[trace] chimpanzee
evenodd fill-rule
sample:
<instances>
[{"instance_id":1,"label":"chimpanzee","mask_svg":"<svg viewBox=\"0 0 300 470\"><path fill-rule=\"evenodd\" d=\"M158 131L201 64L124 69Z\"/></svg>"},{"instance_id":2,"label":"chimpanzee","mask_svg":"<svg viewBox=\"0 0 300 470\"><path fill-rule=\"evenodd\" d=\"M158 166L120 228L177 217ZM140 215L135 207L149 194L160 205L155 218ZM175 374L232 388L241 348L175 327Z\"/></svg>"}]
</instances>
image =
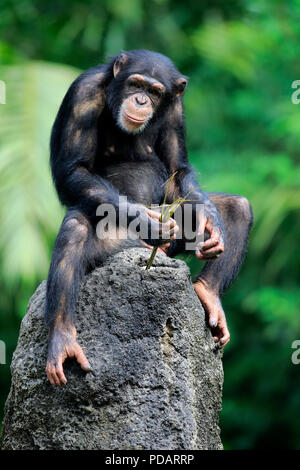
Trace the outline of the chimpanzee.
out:
<instances>
[{"instance_id":1,"label":"chimpanzee","mask_svg":"<svg viewBox=\"0 0 300 470\"><path fill-rule=\"evenodd\" d=\"M80 284L85 274L114 252L130 246L158 247L169 257L185 251L183 240L175 237L179 227L173 217L161 223L159 211L148 209L151 204L160 205L164 199L167 180L169 182L167 199L169 203L188 194L191 200L202 204L204 210L197 220L198 229L207 235L194 249L197 259L207 261L193 286L206 311L213 336L218 346L223 346L229 342L229 333L219 297L235 278L243 261L252 220L252 211L247 199L239 196L217 193L205 193L200 190L193 170L188 160L185 142L185 128L182 98L187 82L168 57L145 49L121 53L106 64L97 66L81 74L72 84L63 100L54 124L51 137L51 165L53 178L61 203L67 207L67 213L62 223L55 245L48 278L45 317L49 332L48 359L46 369L47 375L53 386L66 383L62 365L66 357L75 357L85 372L92 369L77 340L73 318ZM106 203L115 207L117 233L127 229L120 221L121 210L126 212L128 224L138 218L149 229L146 236L141 229L139 238L113 237L104 238L97 236L97 208ZM119 195L127 197L127 202L120 203Z\"/></svg>"}]
</instances>

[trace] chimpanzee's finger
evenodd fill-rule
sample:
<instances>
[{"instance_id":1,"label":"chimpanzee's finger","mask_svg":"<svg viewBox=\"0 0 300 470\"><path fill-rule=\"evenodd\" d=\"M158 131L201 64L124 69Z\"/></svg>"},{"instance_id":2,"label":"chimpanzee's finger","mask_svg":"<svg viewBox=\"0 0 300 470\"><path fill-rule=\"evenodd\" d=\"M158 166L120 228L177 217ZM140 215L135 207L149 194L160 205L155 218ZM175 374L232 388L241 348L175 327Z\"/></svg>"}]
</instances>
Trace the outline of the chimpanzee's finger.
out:
<instances>
[{"instance_id":1,"label":"chimpanzee's finger","mask_svg":"<svg viewBox=\"0 0 300 470\"><path fill-rule=\"evenodd\" d=\"M52 385L55 385L55 381L53 377L52 376L52 371L48 365L48 362L46 368L46 373L49 380Z\"/></svg>"},{"instance_id":2,"label":"chimpanzee's finger","mask_svg":"<svg viewBox=\"0 0 300 470\"><path fill-rule=\"evenodd\" d=\"M197 252L196 250L196 255L199 260L207 261L210 260L214 259L218 257L219 257L219 255L214 253L202 254L201 252Z\"/></svg>"},{"instance_id":3,"label":"chimpanzee's finger","mask_svg":"<svg viewBox=\"0 0 300 470\"><path fill-rule=\"evenodd\" d=\"M224 347L229 343L230 339L230 333L228 332L224 334L220 341L221 346Z\"/></svg>"},{"instance_id":4,"label":"chimpanzee's finger","mask_svg":"<svg viewBox=\"0 0 300 470\"><path fill-rule=\"evenodd\" d=\"M205 226L205 230L206 230L210 233L211 237L213 234L214 228L213 230L213 225L210 219L207 218L206 221Z\"/></svg>"},{"instance_id":5,"label":"chimpanzee's finger","mask_svg":"<svg viewBox=\"0 0 300 470\"><path fill-rule=\"evenodd\" d=\"M83 351L80 345L78 344L77 343L74 353L76 354L74 354L76 358L82 369L86 371L90 371L92 368Z\"/></svg>"},{"instance_id":6,"label":"chimpanzee's finger","mask_svg":"<svg viewBox=\"0 0 300 470\"><path fill-rule=\"evenodd\" d=\"M220 243L218 243L218 244L206 250L200 250L203 256L206 257L213 257L222 254L224 251L224 245Z\"/></svg>"},{"instance_id":7,"label":"chimpanzee's finger","mask_svg":"<svg viewBox=\"0 0 300 470\"><path fill-rule=\"evenodd\" d=\"M161 230L163 230L168 231L168 230L176 228L176 231L180 229L179 228L175 220L171 218L165 222L159 222Z\"/></svg>"},{"instance_id":8,"label":"chimpanzee's finger","mask_svg":"<svg viewBox=\"0 0 300 470\"><path fill-rule=\"evenodd\" d=\"M66 384L67 382L67 380L63 371L62 360L62 359L60 356L57 362L56 369L55 367L56 374L61 383Z\"/></svg>"},{"instance_id":9,"label":"chimpanzee's finger","mask_svg":"<svg viewBox=\"0 0 300 470\"><path fill-rule=\"evenodd\" d=\"M164 222L160 222L161 224L166 226L167 227L172 227L170 228L177 226L177 224L175 220L171 217L166 221ZM148 209L147 208L147 212L150 217L156 220L159 220L161 216L162 215L158 212Z\"/></svg>"},{"instance_id":10,"label":"chimpanzee's finger","mask_svg":"<svg viewBox=\"0 0 300 470\"><path fill-rule=\"evenodd\" d=\"M206 216L205 218L200 212L198 215L198 225L197 229L198 233L196 234L200 235L204 235L205 227L207 220Z\"/></svg>"},{"instance_id":11,"label":"chimpanzee's finger","mask_svg":"<svg viewBox=\"0 0 300 470\"><path fill-rule=\"evenodd\" d=\"M211 248L216 246L219 242L219 240L216 236L215 238L210 238L201 244L200 249L202 252L207 250Z\"/></svg>"},{"instance_id":12,"label":"chimpanzee's finger","mask_svg":"<svg viewBox=\"0 0 300 470\"><path fill-rule=\"evenodd\" d=\"M160 235L164 238L168 239L172 237L175 233L179 231L179 228L175 221L174 220L175 224L165 223L160 223L159 230Z\"/></svg>"},{"instance_id":13,"label":"chimpanzee's finger","mask_svg":"<svg viewBox=\"0 0 300 470\"><path fill-rule=\"evenodd\" d=\"M155 248L151 245L150 245L144 241L142 239L141 242L143 245L143 247L153 250L151 249Z\"/></svg>"},{"instance_id":14,"label":"chimpanzee's finger","mask_svg":"<svg viewBox=\"0 0 300 470\"><path fill-rule=\"evenodd\" d=\"M222 314L220 317L218 326L220 334L219 335L220 339L220 343L223 348L230 340L230 334L227 325L225 314Z\"/></svg>"},{"instance_id":15,"label":"chimpanzee's finger","mask_svg":"<svg viewBox=\"0 0 300 470\"><path fill-rule=\"evenodd\" d=\"M147 209L147 214L151 217L155 219L160 219L161 215L161 213L150 209Z\"/></svg>"},{"instance_id":16,"label":"chimpanzee's finger","mask_svg":"<svg viewBox=\"0 0 300 470\"><path fill-rule=\"evenodd\" d=\"M223 253L224 249L218 245L215 247L214 247L207 251L202 252L199 248L196 248L195 254L199 260L204 260L202 261L208 260L213 258L217 258Z\"/></svg>"},{"instance_id":17,"label":"chimpanzee's finger","mask_svg":"<svg viewBox=\"0 0 300 470\"><path fill-rule=\"evenodd\" d=\"M221 313L218 319L218 323L216 328L213 330L213 334L215 341L219 342L219 347L224 347L229 342L230 338L230 334L227 325L226 318L224 313Z\"/></svg>"},{"instance_id":18,"label":"chimpanzee's finger","mask_svg":"<svg viewBox=\"0 0 300 470\"><path fill-rule=\"evenodd\" d=\"M53 361L49 362L47 362L46 370L47 376L50 381L52 385L60 385L60 381L56 373L56 369Z\"/></svg>"}]
</instances>

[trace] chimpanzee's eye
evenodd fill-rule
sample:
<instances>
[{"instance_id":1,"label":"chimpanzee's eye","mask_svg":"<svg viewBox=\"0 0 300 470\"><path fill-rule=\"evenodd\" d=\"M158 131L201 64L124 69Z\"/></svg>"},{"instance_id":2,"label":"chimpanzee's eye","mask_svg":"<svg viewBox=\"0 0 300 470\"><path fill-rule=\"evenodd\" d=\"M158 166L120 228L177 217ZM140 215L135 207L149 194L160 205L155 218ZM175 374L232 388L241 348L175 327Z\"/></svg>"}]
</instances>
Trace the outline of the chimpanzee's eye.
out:
<instances>
[{"instance_id":1,"label":"chimpanzee's eye","mask_svg":"<svg viewBox=\"0 0 300 470\"><path fill-rule=\"evenodd\" d=\"M141 89L142 87L141 83L137 82L130 82L129 85L130 88L133 89Z\"/></svg>"},{"instance_id":2,"label":"chimpanzee's eye","mask_svg":"<svg viewBox=\"0 0 300 470\"><path fill-rule=\"evenodd\" d=\"M161 97L161 93L158 89L152 88L150 91L151 95L155 96L156 97Z\"/></svg>"}]
</instances>

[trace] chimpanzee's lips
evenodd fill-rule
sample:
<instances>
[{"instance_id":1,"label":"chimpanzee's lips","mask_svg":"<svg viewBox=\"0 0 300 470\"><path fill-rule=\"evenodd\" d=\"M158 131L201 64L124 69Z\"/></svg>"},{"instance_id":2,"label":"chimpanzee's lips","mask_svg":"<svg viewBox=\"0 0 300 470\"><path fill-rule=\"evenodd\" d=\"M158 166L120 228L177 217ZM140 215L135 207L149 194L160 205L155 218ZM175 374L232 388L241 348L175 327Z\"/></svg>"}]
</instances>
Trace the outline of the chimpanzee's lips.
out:
<instances>
[{"instance_id":1,"label":"chimpanzee's lips","mask_svg":"<svg viewBox=\"0 0 300 470\"><path fill-rule=\"evenodd\" d=\"M145 121L145 119L138 119L134 117L129 115L125 112L124 113L125 115L127 119L128 119L133 122L140 124L144 123Z\"/></svg>"}]
</instances>

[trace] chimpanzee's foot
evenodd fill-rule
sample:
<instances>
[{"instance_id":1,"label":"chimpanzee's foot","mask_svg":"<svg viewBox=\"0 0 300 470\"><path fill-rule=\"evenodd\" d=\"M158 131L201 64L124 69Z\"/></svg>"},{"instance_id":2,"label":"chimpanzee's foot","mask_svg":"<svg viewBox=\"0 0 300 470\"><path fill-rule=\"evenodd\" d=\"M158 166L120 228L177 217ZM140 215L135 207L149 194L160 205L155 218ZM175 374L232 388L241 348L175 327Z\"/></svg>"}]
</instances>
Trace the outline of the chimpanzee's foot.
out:
<instances>
[{"instance_id":1,"label":"chimpanzee's foot","mask_svg":"<svg viewBox=\"0 0 300 470\"><path fill-rule=\"evenodd\" d=\"M46 368L46 371L48 378L52 385L58 385L66 384L67 380L64 374L62 365L67 357L75 357L83 370L87 371L91 371L92 369L81 347L76 340L76 328L72 325L61 325L51 330L49 335L48 356Z\"/></svg>"},{"instance_id":2,"label":"chimpanzee's foot","mask_svg":"<svg viewBox=\"0 0 300 470\"><path fill-rule=\"evenodd\" d=\"M194 284L194 288L208 316L209 326L211 327L213 336L215 341L221 346L225 346L229 342L230 338L229 330L228 329L225 314L218 294L209 289L206 283L203 279L198 279L198 281Z\"/></svg>"}]
</instances>

